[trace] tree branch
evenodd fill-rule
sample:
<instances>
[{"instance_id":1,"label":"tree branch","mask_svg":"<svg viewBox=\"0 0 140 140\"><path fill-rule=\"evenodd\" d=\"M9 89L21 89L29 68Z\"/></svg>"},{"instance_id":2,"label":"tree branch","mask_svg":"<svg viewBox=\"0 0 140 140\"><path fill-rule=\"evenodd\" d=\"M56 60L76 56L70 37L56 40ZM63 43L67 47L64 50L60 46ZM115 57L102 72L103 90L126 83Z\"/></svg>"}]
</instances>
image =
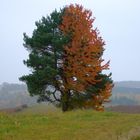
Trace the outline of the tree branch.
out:
<instances>
[{"instance_id":1,"label":"tree branch","mask_svg":"<svg viewBox=\"0 0 140 140\"><path fill-rule=\"evenodd\" d=\"M56 90L52 93L55 100L59 102L61 101L61 100L57 98L55 94L57 90L55 89Z\"/></svg>"}]
</instances>

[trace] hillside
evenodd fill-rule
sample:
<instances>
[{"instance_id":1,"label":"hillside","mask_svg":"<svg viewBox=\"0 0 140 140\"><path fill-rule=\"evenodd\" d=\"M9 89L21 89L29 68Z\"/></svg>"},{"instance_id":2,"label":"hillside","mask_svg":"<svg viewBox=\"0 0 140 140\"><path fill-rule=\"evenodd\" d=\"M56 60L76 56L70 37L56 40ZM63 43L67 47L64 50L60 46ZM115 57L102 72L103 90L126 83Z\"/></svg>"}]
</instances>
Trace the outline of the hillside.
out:
<instances>
[{"instance_id":1,"label":"hillside","mask_svg":"<svg viewBox=\"0 0 140 140\"><path fill-rule=\"evenodd\" d=\"M24 105L22 104L27 104L28 106L36 104L37 97L30 97L28 91L27 92L27 87L23 84L16 84L2 83L4 84L0 85L0 109L7 108L13 108L17 106ZM107 105L140 105L140 82L136 81L125 81L123 82L115 82L115 85L112 92L111 103Z\"/></svg>"},{"instance_id":2,"label":"hillside","mask_svg":"<svg viewBox=\"0 0 140 140\"><path fill-rule=\"evenodd\" d=\"M108 105L114 105L112 106L117 105L140 105L140 81L122 81L120 82L115 82L115 85L112 91L112 95L111 100L113 101Z\"/></svg>"},{"instance_id":3,"label":"hillside","mask_svg":"<svg viewBox=\"0 0 140 140\"><path fill-rule=\"evenodd\" d=\"M0 140L139 140L140 138L140 114L126 114L107 112L95 112L92 110L80 110L63 113L61 111L57 110L53 111L49 108L36 113L33 111L39 109L35 107L33 107L23 111L23 112L11 114L4 114L0 113Z\"/></svg>"},{"instance_id":4,"label":"hillside","mask_svg":"<svg viewBox=\"0 0 140 140\"><path fill-rule=\"evenodd\" d=\"M120 93L133 94L140 94L140 88L138 88L132 87L134 88L130 87L122 87L115 85L115 87L114 87L112 92L115 94L116 93Z\"/></svg>"},{"instance_id":5,"label":"hillside","mask_svg":"<svg viewBox=\"0 0 140 140\"><path fill-rule=\"evenodd\" d=\"M23 84L16 84L2 83L4 84L0 85L0 109L5 108L13 108L20 105L24 104L31 105L36 103L36 98L34 98L30 97L28 92L27 91L27 87Z\"/></svg>"},{"instance_id":6,"label":"hillside","mask_svg":"<svg viewBox=\"0 0 140 140\"><path fill-rule=\"evenodd\" d=\"M119 82L115 82L115 86L117 87L121 87L132 88L140 88L140 81L121 81Z\"/></svg>"}]
</instances>

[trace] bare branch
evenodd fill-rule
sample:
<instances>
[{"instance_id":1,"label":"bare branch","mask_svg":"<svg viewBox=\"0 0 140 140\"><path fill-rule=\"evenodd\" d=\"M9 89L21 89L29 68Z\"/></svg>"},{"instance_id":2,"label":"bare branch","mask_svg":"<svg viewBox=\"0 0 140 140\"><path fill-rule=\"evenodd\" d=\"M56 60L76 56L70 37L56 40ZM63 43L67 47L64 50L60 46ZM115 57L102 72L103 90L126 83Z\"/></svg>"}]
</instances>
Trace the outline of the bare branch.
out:
<instances>
[{"instance_id":1,"label":"bare branch","mask_svg":"<svg viewBox=\"0 0 140 140\"><path fill-rule=\"evenodd\" d=\"M57 98L55 94L57 90L55 89L56 90L52 93L55 100L59 102L60 102L60 99Z\"/></svg>"}]
</instances>

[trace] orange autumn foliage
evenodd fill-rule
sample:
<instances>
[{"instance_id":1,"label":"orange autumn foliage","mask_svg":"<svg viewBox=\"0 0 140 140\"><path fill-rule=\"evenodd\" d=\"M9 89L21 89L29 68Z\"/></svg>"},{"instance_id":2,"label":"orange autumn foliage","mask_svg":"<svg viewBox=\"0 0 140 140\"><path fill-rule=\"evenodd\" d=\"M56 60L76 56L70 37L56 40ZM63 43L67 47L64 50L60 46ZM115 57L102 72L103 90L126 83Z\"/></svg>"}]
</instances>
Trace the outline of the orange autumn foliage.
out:
<instances>
[{"instance_id":1,"label":"orange autumn foliage","mask_svg":"<svg viewBox=\"0 0 140 140\"><path fill-rule=\"evenodd\" d=\"M82 6L76 5L71 5L67 7L66 7L64 11L64 15L62 20L62 24L60 25L60 29L63 33L65 35L70 36L70 40L68 44L64 46L64 50L63 67L65 79L64 84L65 89L67 90L71 89L75 91L82 92L84 92L89 85L93 85L97 83L103 79L96 79L99 73L100 73L104 70L108 69L109 65L109 61L103 65L101 63L105 61L102 58L102 56L104 49L103 47L105 44L101 37L99 37L99 32L95 29L91 28L93 27L94 19L91 18L92 14L93 13L89 10L85 10ZM101 90L97 97L93 93L93 98L89 101L85 102L86 106L90 101L90 107L92 103L92 106L97 110L103 110L102 105L102 103L108 99L111 94L112 84L108 83L107 83L104 90L103 91Z\"/></svg>"}]
</instances>

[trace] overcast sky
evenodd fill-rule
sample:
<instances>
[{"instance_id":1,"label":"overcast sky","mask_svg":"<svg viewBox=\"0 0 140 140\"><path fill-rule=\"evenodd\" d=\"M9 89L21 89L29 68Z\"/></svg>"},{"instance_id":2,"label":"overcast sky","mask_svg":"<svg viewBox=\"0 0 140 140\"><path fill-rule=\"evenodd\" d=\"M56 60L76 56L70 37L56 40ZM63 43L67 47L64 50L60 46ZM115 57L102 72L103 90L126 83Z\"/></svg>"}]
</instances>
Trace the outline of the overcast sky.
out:
<instances>
[{"instance_id":1,"label":"overcast sky","mask_svg":"<svg viewBox=\"0 0 140 140\"><path fill-rule=\"evenodd\" d=\"M75 3L82 4L85 8L89 9L93 12L93 16L96 17L95 23L94 27L98 28L101 36L102 36L106 43L104 55L104 60L111 60L110 67L109 71L113 73L112 77L114 81L133 80L140 80L140 26L140 0L47 0L0 0L0 83L6 82L15 83L19 82L18 78L23 75L29 73L29 69L23 65L23 59L27 59L28 53L23 46L23 32L25 32L30 36L35 27L35 21L41 19L41 17L51 13L55 8L58 10L64 6L71 3Z\"/></svg>"}]
</instances>

